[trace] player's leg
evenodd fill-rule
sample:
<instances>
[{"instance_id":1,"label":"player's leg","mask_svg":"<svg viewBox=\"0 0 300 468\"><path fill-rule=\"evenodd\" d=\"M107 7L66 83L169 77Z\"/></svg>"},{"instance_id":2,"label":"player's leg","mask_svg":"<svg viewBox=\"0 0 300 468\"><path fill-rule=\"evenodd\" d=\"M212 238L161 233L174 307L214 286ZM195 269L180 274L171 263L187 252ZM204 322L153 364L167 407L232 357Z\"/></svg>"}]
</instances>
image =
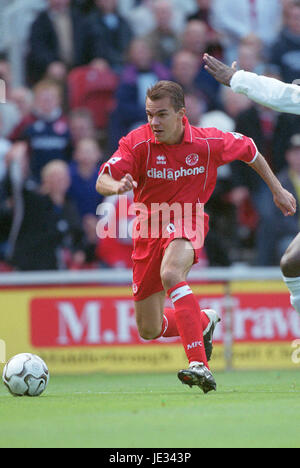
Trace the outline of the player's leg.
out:
<instances>
[{"instance_id":1,"label":"player's leg","mask_svg":"<svg viewBox=\"0 0 300 468\"><path fill-rule=\"evenodd\" d=\"M146 340L151 340L156 338L161 335L162 325L163 321L165 298L165 292L161 291L150 296L143 300L137 301L135 303L135 309L136 321L139 333L142 338Z\"/></svg>"},{"instance_id":2,"label":"player's leg","mask_svg":"<svg viewBox=\"0 0 300 468\"><path fill-rule=\"evenodd\" d=\"M291 294L291 304L299 314L300 312L300 232L296 237L291 243L282 257L280 265L284 280Z\"/></svg>"},{"instance_id":3,"label":"player's leg","mask_svg":"<svg viewBox=\"0 0 300 468\"><path fill-rule=\"evenodd\" d=\"M162 283L166 291L173 302L175 310L175 318L177 325L190 366L188 370L180 371L178 375L181 381L190 385L199 385L205 393L216 388L215 382L209 370L203 341L203 328L201 320L201 311L198 303L191 289L186 281L189 272L194 262L195 254L192 244L187 239L174 239L166 249L161 266L161 277Z\"/></svg>"}]
</instances>

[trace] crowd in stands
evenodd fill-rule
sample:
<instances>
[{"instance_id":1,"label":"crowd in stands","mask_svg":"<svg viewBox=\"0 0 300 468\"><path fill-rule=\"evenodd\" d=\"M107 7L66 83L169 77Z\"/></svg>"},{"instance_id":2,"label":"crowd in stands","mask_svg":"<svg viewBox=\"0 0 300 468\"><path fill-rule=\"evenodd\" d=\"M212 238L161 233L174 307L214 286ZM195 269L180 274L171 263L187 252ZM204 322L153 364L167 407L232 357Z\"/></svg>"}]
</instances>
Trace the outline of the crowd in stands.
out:
<instances>
[{"instance_id":1,"label":"crowd in stands","mask_svg":"<svg viewBox=\"0 0 300 468\"><path fill-rule=\"evenodd\" d=\"M206 51L227 63L237 60L239 68L291 82L300 78L300 0L0 0L0 86L5 88L5 103L0 103L0 271L20 271L131 267L131 236L122 236L117 239L100 239L96 232L101 209L108 201L118 214L118 196L106 201L94 190L100 165L110 157L117 147L119 139L140 124L146 123L145 96L147 88L158 80L169 79L180 83L185 91L187 115L192 125L218 128L224 131L239 132L251 137L285 186L300 202L300 117L276 112L258 105L220 85L205 71L202 56ZM267 266L276 265L291 240L299 231L299 215L286 219L274 205L270 192L257 175L241 162L220 168L216 189L206 208L210 216L211 225L201 265L226 266L239 262Z\"/></svg>"}]
</instances>

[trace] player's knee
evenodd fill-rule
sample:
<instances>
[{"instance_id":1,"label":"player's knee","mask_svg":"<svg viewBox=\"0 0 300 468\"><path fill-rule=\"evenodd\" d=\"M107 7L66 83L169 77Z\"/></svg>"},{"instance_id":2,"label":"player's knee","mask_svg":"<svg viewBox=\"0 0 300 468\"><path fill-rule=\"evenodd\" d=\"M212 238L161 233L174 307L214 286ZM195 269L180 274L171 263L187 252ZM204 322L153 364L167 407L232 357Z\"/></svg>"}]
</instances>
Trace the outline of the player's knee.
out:
<instances>
[{"instance_id":1,"label":"player's knee","mask_svg":"<svg viewBox=\"0 0 300 468\"><path fill-rule=\"evenodd\" d=\"M162 330L155 329L151 327L152 328L142 327L138 327L139 334L141 338L148 341L149 340L153 340L157 338L160 334L160 331Z\"/></svg>"},{"instance_id":2,"label":"player's knee","mask_svg":"<svg viewBox=\"0 0 300 468\"><path fill-rule=\"evenodd\" d=\"M287 251L283 256L281 259L280 263L280 267L282 272L284 276L289 277L296 277L300 276L300 251L299 253L291 251Z\"/></svg>"},{"instance_id":3,"label":"player's knee","mask_svg":"<svg viewBox=\"0 0 300 468\"><path fill-rule=\"evenodd\" d=\"M170 268L166 268L161 271L161 279L163 286L166 291L172 288L182 281L178 274L174 269Z\"/></svg>"}]
</instances>

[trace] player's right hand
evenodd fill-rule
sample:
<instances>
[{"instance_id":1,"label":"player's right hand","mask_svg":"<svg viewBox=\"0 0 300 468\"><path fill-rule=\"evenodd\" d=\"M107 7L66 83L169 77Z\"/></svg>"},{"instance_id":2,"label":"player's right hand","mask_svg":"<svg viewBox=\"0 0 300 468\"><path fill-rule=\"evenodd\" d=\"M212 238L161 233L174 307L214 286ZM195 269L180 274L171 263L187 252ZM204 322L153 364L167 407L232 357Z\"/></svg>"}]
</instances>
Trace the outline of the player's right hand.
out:
<instances>
[{"instance_id":1,"label":"player's right hand","mask_svg":"<svg viewBox=\"0 0 300 468\"><path fill-rule=\"evenodd\" d=\"M232 78L235 73L236 73L237 69L237 62L233 62L232 66L230 67L216 59L215 57L208 55L210 54L205 53L203 57L205 64L205 69L219 82L224 85L229 86Z\"/></svg>"},{"instance_id":2,"label":"player's right hand","mask_svg":"<svg viewBox=\"0 0 300 468\"><path fill-rule=\"evenodd\" d=\"M292 194L285 189L282 189L278 194L274 194L273 198L274 200L275 205L279 208L284 215L285 216L293 216L296 212L297 208L297 204L296 200Z\"/></svg>"},{"instance_id":3,"label":"player's right hand","mask_svg":"<svg viewBox=\"0 0 300 468\"><path fill-rule=\"evenodd\" d=\"M119 187L117 193L119 195L123 194L136 188L137 188L138 185L136 181L134 181L134 180L130 174L126 174L121 180L119 183Z\"/></svg>"}]
</instances>

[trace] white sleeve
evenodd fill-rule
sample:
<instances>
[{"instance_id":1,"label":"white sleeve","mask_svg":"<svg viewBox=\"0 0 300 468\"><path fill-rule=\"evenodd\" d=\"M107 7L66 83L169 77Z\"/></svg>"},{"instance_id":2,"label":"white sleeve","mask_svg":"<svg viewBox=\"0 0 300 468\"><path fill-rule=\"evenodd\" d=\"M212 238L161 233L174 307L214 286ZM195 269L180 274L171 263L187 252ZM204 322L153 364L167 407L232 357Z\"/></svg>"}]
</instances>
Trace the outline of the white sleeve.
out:
<instances>
[{"instance_id":1,"label":"white sleeve","mask_svg":"<svg viewBox=\"0 0 300 468\"><path fill-rule=\"evenodd\" d=\"M252 100L260 104L273 109L279 112L285 112L300 115L300 86L293 84L286 84L276 79L264 76L260 76L253 73L240 70L233 75L230 85L233 91L235 92L244 94Z\"/></svg>"}]
</instances>

